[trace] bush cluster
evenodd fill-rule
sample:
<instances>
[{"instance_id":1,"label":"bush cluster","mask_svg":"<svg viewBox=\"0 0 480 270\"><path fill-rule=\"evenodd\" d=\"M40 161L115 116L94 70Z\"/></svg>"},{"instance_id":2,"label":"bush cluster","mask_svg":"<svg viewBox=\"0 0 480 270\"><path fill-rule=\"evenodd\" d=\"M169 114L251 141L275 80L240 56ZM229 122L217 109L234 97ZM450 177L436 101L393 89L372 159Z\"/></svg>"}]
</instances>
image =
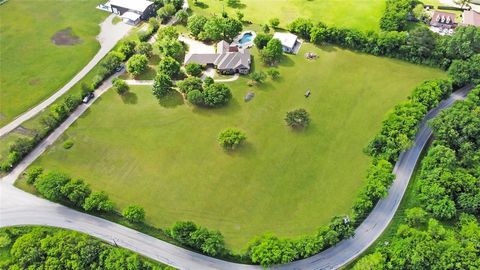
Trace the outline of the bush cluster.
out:
<instances>
[{"instance_id":1,"label":"bush cluster","mask_svg":"<svg viewBox=\"0 0 480 270\"><path fill-rule=\"evenodd\" d=\"M227 128L220 133L218 139L219 144L224 148L228 150L233 150L237 148L242 142L246 140L246 136L245 132L235 128Z\"/></svg>"},{"instance_id":2,"label":"bush cluster","mask_svg":"<svg viewBox=\"0 0 480 270\"><path fill-rule=\"evenodd\" d=\"M42 169L38 167L33 167L27 171L26 175L28 183L33 184L37 191L45 198L57 202L63 202L83 209L89 212L95 211L104 212L110 212L114 210L114 205L105 192L93 192L88 185L82 180L73 180L68 175L55 171L44 173Z\"/></svg>"},{"instance_id":3,"label":"bush cluster","mask_svg":"<svg viewBox=\"0 0 480 270\"><path fill-rule=\"evenodd\" d=\"M480 86L476 87L469 95L465 101L457 103L452 107L439 113L437 117L430 122L436 141L423 161L419 176L419 198L424 209L431 213L434 218L443 220L454 218L459 211L467 212L476 215L480 215L480 113Z\"/></svg>"},{"instance_id":4,"label":"bush cluster","mask_svg":"<svg viewBox=\"0 0 480 270\"><path fill-rule=\"evenodd\" d=\"M48 228L22 227L11 227L2 230L3 239L7 239L12 243L7 250L11 255L0 262L0 269L94 269L115 270L119 269L140 270L161 270L174 269L169 267L165 267L159 264L151 262L130 251L109 245L86 235L77 232L71 231Z\"/></svg>"},{"instance_id":5,"label":"bush cluster","mask_svg":"<svg viewBox=\"0 0 480 270\"><path fill-rule=\"evenodd\" d=\"M175 223L169 231L170 236L182 244L195 249L204 253L211 256L216 256L225 253L225 249L224 238L222 234L218 231L211 231L205 228L198 226L194 223L190 221L181 221Z\"/></svg>"},{"instance_id":6,"label":"bush cluster","mask_svg":"<svg viewBox=\"0 0 480 270\"><path fill-rule=\"evenodd\" d=\"M401 31L406 30L408 20L407 19L411 13L417 2L416 0L386 0L386 9L380 21L380 28L385 31Z\"/></svg>"},{"instance_id":7,"label":"bush cluster","mask_svg":"<svg viewBox=\"0 0 480 270\"><path fill-rule=\"evenodd\" d=\"M243 25L241 21L235 18L231 18L227 16L215 16L208 18L204 16L200 15L194 15L188 18L187 27L191 34L191 35L200 40L207 41L216 41L225 40L230 41L240 33L243 29Z\"/></svg>"},{"instance_id":8,"label":"bush cluster","mask_svg":"<svg viewBox=\"0 0 480 270\"><path fill-rule=\"evenodd\" d=\"M227 104L232 96L231 92L229 87L224 84L216 84L212 82L207 81L203 82L200 78L194 77L190 77L176 83L178 85L179 91L186 95L187 100L191 103L198 106L215 107L219 107Z\"/></svg>"},{"instance_id":9,"label":"bush cluster","mask_svg":"<svg viewBox=\"0 0 480 270\"><path fill-rule=\"evenodd\" d=\"M174 59L178 62L183 62L185 51L184 45L178 40L179 34L176 28L172 26L167 26L160 29L157 34L157 40L155 44L159 48L160 54L164 57L170 57Z\"/></svg>"},{"instance_id":10,"label":"bush cluster","mask_svg":"<svg viewBox=\"0 0 480 270\"><path fill-rule=\"evenodd\" d=\"M296 260L309 257L317 253L334 245L343 239L353 236L353 229L352 222L346 217L334 217L330 222L328 226L321 226L314 235L305 236L298 239L279 238L271 234L268 234L257 238L252 241L247 251L247 255L253 263L258 263L265 267L268 267L275 264L284 264Z\"/></svg>"},{"instance_id":11,"label":"bush cluster","mask_svg":"<svg viewBox=\"0 0 480 270\"><path fill-rule=\"evenodd\" d=\"M138 33L138 38L141 42L145 42L149 40L157 31L159 28L160 24L156 18L150 18L148 22L148 27L146 31L142 31Z\"/></svg>"},{"instance_id":12,"label":"bush cluster","mask_svg":"<svg viewBox=\"0 0 480 270\"><path fill-rule=\"evenodd\" d=\"M183 4L183 0L158 0L154 2L159 3L160 7L157 11L157 15L159 19L163 22L166 22L171 18L179 11L181 10Z\"/></svg>"}]
</instances>

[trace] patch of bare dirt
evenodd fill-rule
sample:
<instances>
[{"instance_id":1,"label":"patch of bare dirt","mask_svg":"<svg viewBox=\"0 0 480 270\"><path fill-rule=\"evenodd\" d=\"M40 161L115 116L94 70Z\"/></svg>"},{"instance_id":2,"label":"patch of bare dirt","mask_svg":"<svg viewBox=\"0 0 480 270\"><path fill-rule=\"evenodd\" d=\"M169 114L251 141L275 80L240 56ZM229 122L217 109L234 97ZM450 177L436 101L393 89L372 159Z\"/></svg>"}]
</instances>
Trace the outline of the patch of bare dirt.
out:
<instances>
[{"instance_id":1,"label":"patch of bare dirt","mask_svg":"<svg viewBox=\"0 0 480 270\"><path fill-rule=\"evenodd\" d=\"M29 85L36 85L40 84L41 80L37 78L35 78L28 81Z\"/></svg>"},{"instance_id":2,"label":"patch of bare dirt","mask_svg":"<svg viewBox=\"0 0 480 270\"><path fill-rule=\"evenodd\" d=\"M62 46L70 46L82 43L82 41L79 37L74 35L74 34L71 27L58 31L54 36L52 36L51 40L55 45Z\"/></svg>"}]
</instances>

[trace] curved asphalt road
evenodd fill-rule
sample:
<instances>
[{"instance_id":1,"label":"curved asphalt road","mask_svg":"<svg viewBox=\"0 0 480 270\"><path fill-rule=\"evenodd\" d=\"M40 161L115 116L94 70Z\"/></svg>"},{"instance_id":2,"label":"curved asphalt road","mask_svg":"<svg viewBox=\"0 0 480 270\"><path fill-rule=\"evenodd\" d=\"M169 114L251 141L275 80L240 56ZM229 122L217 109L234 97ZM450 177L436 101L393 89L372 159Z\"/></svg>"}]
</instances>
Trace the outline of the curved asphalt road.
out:
<instances>
[{"instance_id":1,"label":"curved asphalt road","mask_svg":"<svg viewBox=\"0 0 480 270\"><path fill-rule=\"evenodd\" d=\"M100 25L101 30L97 38L101 46L100 50L97 53L83 69L77 74L65 85L51 96L42 102L21 115L6 125L0 128L0 138L12 131L26 121L39 113L68 91L89 72L92 68L96 66L101 59L114 47L116 43L128 33L132 27L122 22L113 25L112 19L117 15L112 14L103 22Z\"/></svg>"},{"instance_id":2,"label":"curved asphalt road","mask_svg":"<svg viewBox=\"0 0 480 270\"><path fill-rule=\"evenodd\" d=\"M19 225L43 225L59 227L83 232L111 243L131 250L153 259L180 269L262 269L258 266L237 264L216 259L183 249L112 222L82 213L58 204L50 202L15 188L13 184L20 174L37 158L77 119L87 110L90 104L82 105L58 128L48 137L15 168L10 174L2 178L0 182L0 227ZM432 133L425 122L437 115L439 111L450 106L457 100L464 98L473 87L466 87L457 91L428 114L420 125L413 147L401 155L394 169L396 179L390 188L388 196L378 202L376 206L367 218L355 231L355 237L343 241L335 246L309 258L287 264L274 267L276 269L335 269L343 266L357 257L373 243L382 233L393 217L398 207L423 149ZM96 98L105 92L111 86L111 78L96 91Z\"/></svg>"}]
</instances>

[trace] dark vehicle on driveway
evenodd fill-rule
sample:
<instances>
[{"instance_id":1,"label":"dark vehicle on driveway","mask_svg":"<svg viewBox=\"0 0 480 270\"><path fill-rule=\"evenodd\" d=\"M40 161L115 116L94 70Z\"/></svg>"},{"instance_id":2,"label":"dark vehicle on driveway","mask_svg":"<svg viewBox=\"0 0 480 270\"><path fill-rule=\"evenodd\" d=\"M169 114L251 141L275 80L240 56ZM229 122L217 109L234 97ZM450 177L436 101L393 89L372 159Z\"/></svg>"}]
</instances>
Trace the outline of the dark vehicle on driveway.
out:
<instances>
[{"instance_id":1,"label":"dark vehicle on driveway","mask_svg":"<svg viewBox=\"0 0 480 270\"><path fill-rule=\"evenodd\" d=\"M92 91L91 93L84 97L82 101L82 102L86 104L87 103L92 99L93 99L95 95L94 94Z\"/></svg>"},{"instance_id":2,"label":"dark vehicle on driveway","mask_svg":"<svg viewBox=\"0 0 480 270\"><path fill-rule=\"evenodd\" d=\"M125 67L125 66L126 65L122 64L118 67L117 67L115 71L118 72L122 71Z\"/></svg>"}]
</instances>

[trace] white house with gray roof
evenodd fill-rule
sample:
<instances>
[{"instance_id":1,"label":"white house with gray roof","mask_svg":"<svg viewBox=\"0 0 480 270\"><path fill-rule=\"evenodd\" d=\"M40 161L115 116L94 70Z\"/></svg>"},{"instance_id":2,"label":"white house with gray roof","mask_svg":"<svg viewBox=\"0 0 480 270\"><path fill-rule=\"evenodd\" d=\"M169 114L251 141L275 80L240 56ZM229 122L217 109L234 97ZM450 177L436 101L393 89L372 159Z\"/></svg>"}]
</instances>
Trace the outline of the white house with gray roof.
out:
<instances>
[{"instance_id":1,"label":"white house with gray roof","mask_svg":"<svg viewBox=\"0 0 480 270\"><path fill-rule=\"evenodd\" d=\"M278 39L281 42L282 46L284 52L289 53L295 53L299 50L300 43L297 36L291 33L285 32L275 32L273 36L274 39Z\"/></svg>"},{"instance_id":2,"label":"white house with gray roof","mask_svg":"<svg viewBox=\"0 0 480 270\"><path fill-rule=\"evenodd\" d=\"M251 57L250 53L248 49L239 48L236 46L232 46L225 41L220 41L216 47L216 53L196 53L188 54L185 58L185 64L195 63L203 65L212 66L216 68L220 73L225 74L232 74L237 73L244 74L248 74L250 70L251 62Z\"/></svg>"}]
</instances>

